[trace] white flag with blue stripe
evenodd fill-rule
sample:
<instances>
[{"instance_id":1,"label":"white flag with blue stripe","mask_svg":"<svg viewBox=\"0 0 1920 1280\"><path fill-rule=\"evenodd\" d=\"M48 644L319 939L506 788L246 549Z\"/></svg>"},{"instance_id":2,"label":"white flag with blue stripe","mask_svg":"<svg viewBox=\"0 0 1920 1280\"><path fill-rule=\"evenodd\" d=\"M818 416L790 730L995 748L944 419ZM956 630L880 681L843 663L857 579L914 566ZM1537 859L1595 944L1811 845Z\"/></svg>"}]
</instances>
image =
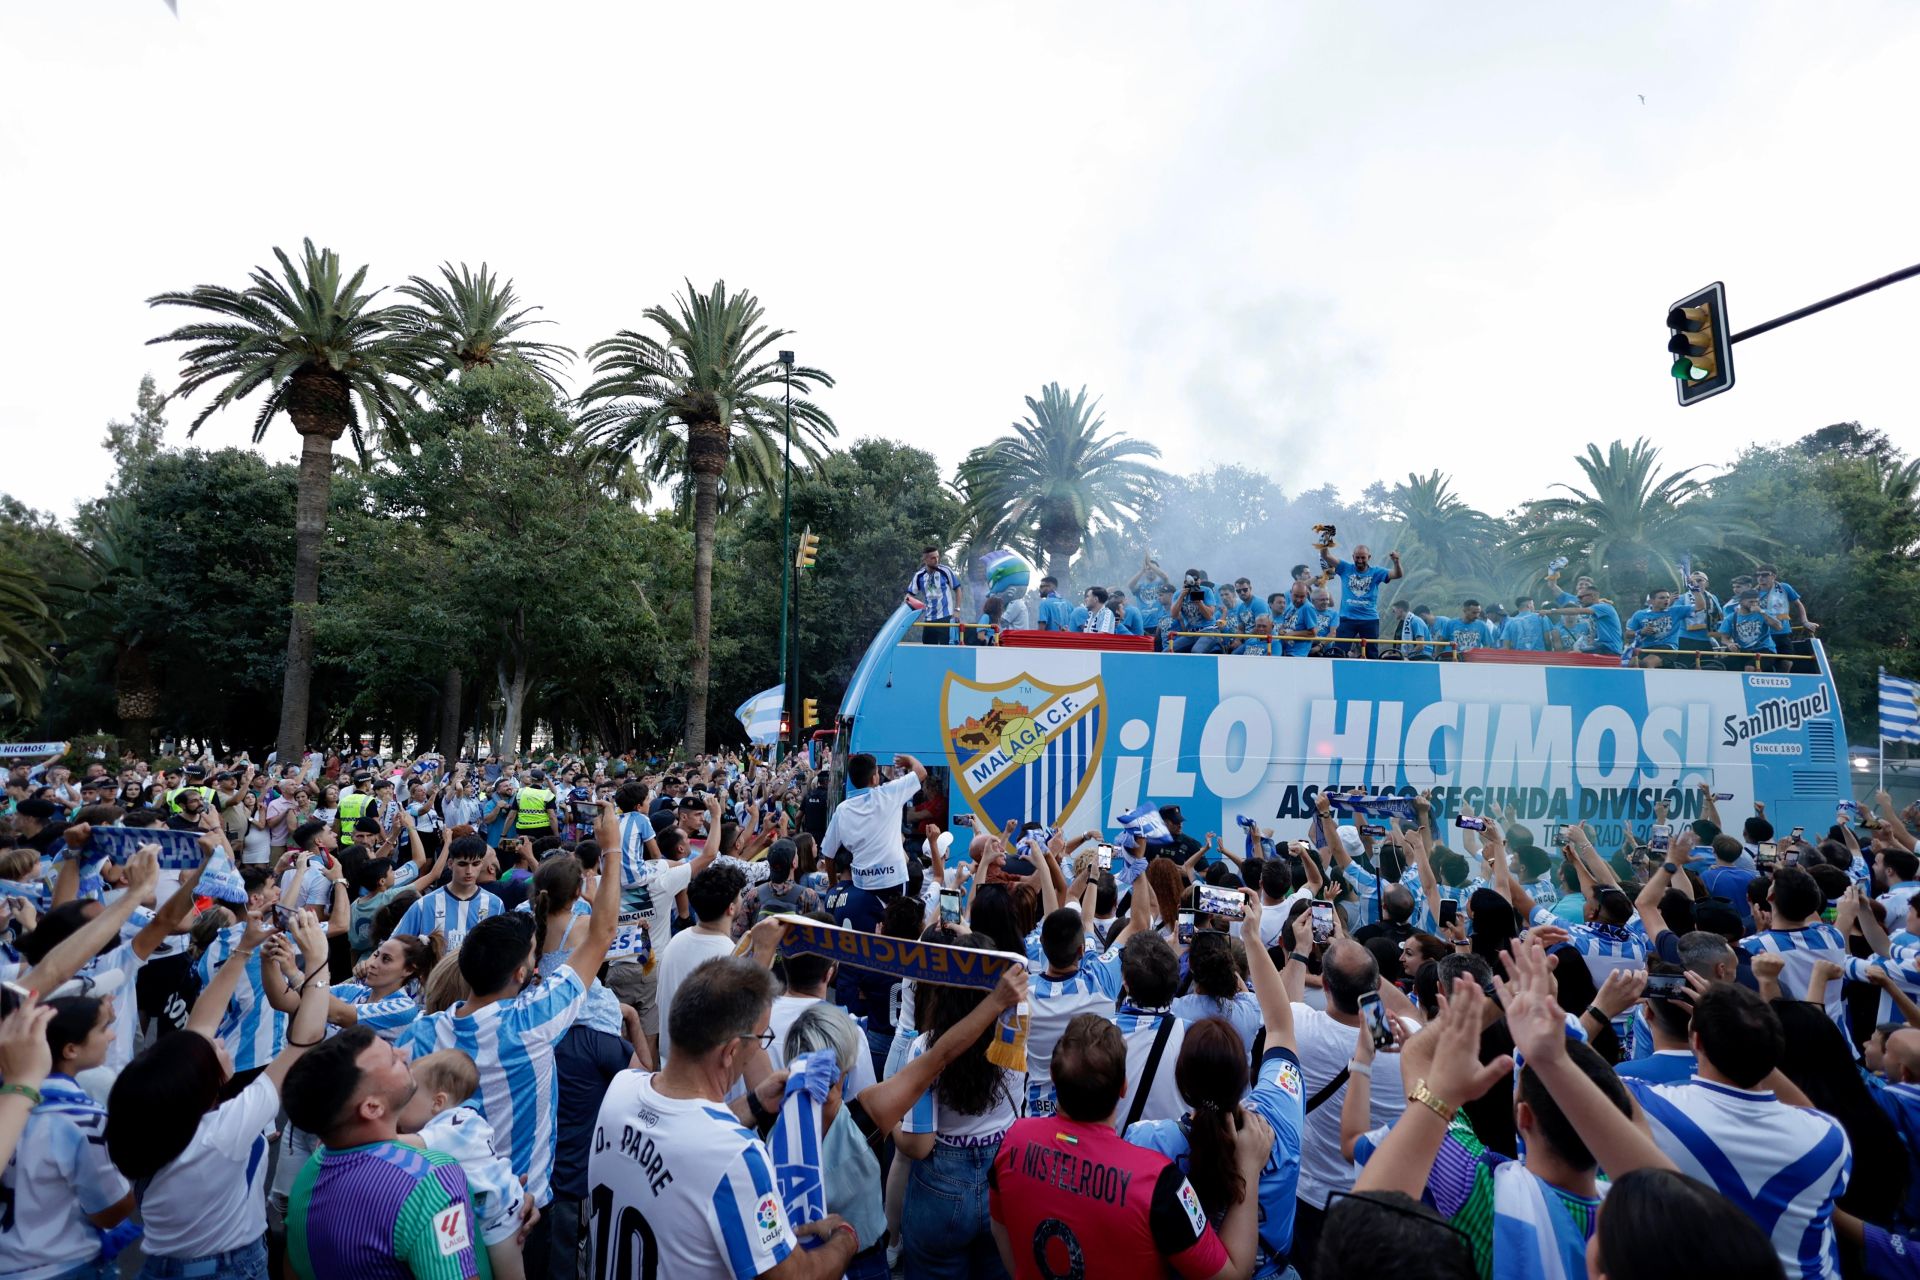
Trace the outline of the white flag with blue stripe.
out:
<instances>
[{"instance_id":1,"label":"white flag with blue stripe","mask_svg":"<svg viewBox=\"0 0 1920 1280\"><path fill-rule=\"evenodd\" d=\"M1886 742L1920 743L1920 682L1892 675L1881 669L1879 673L1879 736Z\"/></svg>"},{"instance_id":2,"label":"white flag with blue stripe","mask_svg":"<svg viewBox=\"0 0 1920 1280\"><path fill-rule=\"evenodd\" d=\"M785 705L785 689L783 683L755 695L744 702L736 710L736 716L747 733L751 742L758 744L770 744L779 741L782 712Z\"/></svg>"}]
</instances>

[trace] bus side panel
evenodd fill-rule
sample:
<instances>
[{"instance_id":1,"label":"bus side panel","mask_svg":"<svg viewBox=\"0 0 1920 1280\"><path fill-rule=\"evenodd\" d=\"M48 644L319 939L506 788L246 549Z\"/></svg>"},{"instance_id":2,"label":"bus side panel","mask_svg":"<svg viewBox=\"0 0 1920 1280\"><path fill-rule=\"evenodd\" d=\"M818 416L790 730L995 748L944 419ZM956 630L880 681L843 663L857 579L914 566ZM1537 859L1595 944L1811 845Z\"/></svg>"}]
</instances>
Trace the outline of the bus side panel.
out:
<instances>
[{"instance_id":1,"label":"bus side panel","mask_svg":"<svg viewBox=\"0 0 1920 1280\"><path fill-rule=\"evenodd\" d=\"M1071 831L1112 828L1114 816L1143 802L1181 805L1189 834L1214 831L1238 842L1233 821L1243 814L1287 837L1304 835L1318 791L1329 786L1433 793L1438 820L1508 806L1542 838L1558 823L1586 821L1602 849L1616 847L1629 829L1645 839L1657 798L1667 797L1677 822L1702 816L1701 784L1733 798L1719 802L1720 817L1734 831L1762 799L1777 830L1825 831L1849 788L1845 737L1831 684L1823 676L1551 667L900 646L869 687L856 721L853 748L886 756L901 750L954 769L954 809L999 818L1010 812ZM1061 690L1081 690L1097 702L1099 742L1092 750L1060 750L1045 725L1015 730L1002 757L992 745L1006 727L960 708L1035 707ZM1061 809L1086 771L1094 775L1069 808Z\"/></svg>"}]
</instances>

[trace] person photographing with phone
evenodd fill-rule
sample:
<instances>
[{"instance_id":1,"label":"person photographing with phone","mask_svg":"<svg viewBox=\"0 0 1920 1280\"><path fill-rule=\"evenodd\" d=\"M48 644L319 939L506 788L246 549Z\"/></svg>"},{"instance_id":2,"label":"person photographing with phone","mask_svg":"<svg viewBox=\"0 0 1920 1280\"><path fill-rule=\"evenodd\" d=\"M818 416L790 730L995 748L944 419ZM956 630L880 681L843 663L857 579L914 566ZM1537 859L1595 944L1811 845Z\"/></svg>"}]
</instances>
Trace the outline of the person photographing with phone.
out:
<instances>
[{"instance_id":1,"label":"person photographing with phone","mask_svg":"<svg viewBox=\"0 0 1920 1280\"><path fill-rule=\"evenodd\" d=\"M1278 1280L1289 1273L1305 1094L1293 1032L1292 1002L1303 986L1304 966L1288 965L1292 973L1283 977L1264 947L1248 947L1248 968L1265 1032L1264 1047L1250 1083L1246 1042L1231 1022L1214 1015L1189 1023L1173 1075L1188 1112L1178 1120L1142 1121L1126 1129L1126 1140L1168 1156L1193 1185L1211 1226L1224 1231L1228 1214L1249 1197L1258 1201L1258 1259L1252 1273L1254 1280ZM1241 1173L1236 1158L1241 1133L1256 1115L1272 1133L1272 1148L1254 1180ZM1243 889L1242 925L1256 938L1263 910L1257 893Z\"/></svg>"}]
</instances>

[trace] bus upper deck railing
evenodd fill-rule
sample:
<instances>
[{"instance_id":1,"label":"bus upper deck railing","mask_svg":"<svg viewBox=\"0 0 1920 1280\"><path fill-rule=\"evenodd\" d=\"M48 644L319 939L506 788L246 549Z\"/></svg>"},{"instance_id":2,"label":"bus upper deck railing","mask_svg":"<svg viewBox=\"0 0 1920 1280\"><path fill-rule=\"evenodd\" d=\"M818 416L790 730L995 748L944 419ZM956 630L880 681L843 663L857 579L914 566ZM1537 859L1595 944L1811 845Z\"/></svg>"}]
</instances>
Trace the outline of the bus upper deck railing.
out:
<instances>
[{"instance_id":1,"label":"bus upper deck railing","mask_svg":"<svg viewBox=\"0 0 1920 1280\"><path fill-rule=\"evenodd\" d=\"M1316 632L1237 632L1172 630L1162 634L1167 641L1190 637L1193 641L1232 642L1229 650L1209 649L1211 655L1227 653L1243 656L1338 656L1373 660L1518 662L1565 663L1569 665L1638 665L1690 669L1724 670L1751 663L1758 669L1776 671L1817 670L1817 659L1809 654L1758 652L1713 648L1694 649L1634 647L1621 654L1572 649L1512 650L1481 646L1459 647L1454 641L1428 638L1410 640L1347 638ZM916 620L909 627L961 633L959 643L970 646L1019 645L1021 637L1049 636L1049 646L1070 645L1074 636L1085 634L1090 639L1108 634L1007 628L999 624ZM1305 643L1313 645L1311 655L1287 654L1284 648ZM1240 652L1241 644L1267 645L1266 654L1255 650Z\"/></svg>"}]
</instances>

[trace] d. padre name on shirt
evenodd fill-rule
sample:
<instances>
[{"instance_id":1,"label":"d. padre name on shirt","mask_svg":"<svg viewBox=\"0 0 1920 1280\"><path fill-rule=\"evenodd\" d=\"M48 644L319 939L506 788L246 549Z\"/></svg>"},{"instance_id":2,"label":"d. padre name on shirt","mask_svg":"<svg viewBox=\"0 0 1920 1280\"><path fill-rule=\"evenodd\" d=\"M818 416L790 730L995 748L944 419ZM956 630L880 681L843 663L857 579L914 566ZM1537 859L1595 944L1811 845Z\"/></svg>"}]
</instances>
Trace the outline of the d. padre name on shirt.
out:
<instances>
[{"instance_id":1,"label":"d. padre name on shirt","mask_svg":"<svg viewBox=\"0 0 1920 1280\"><path fill-rule=\"evenodd\" d=\"M1133 1171L1095 1160L1082 1158L1078 1153L1054 1149L1030 1143L1022 1153L1022 1173L1040 1183L1049 1183L1071 1194L1099 1200L1110 1205L1125 1206L1127 1190L1134 1175Z\"/></svg>"},{"instance_id":2,"label":"d. padre name on shirt","mask_svg":"<svg viewBox=\"0 0 1920 1280\"><path fill-rule=\"evenodd\" d=\"M666 1166L664 1156L656 1145L651 1135L631 1123L623 1125L617 1147L618 1153L635 1162L656 1198L673 1182L673 1174ZM597 1155L609 1149L605 1127L595 1127L592 1152ZM643 1108L637 1117L641 1125L651 1128L660 1124L660 1116Z\"/></svg>"}]
</instances>

